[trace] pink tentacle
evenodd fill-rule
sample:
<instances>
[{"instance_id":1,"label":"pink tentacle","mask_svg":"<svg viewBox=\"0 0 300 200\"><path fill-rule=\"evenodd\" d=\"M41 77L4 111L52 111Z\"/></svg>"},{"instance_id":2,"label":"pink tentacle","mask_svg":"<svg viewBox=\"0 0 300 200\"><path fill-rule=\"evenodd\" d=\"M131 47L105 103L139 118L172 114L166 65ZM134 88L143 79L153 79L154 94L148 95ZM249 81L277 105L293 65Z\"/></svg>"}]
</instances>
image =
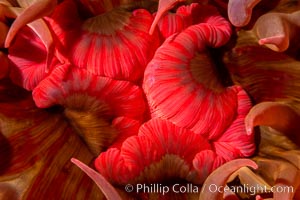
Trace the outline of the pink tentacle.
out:
<instances>
[{"instance_id":1,"label":"pink tentacle","mask_svg":"<svg viewBox=\"0 0 300 200\"><path fill-rule=\"evenodd\" d=\"M5 47L9 47L13 39L18 31L25 25L33 21L49 14L52 12L57 4L57 1L49 0L45 1L38 1L25 9L16 19L11 26L6 39L5 43Z\"/></svg>"},{"instance_id":2,"label":"pink tentacle","mask_svg":"<svg viewBox=\"0 0 300 200\"><path fill-rule=\"evenodd\" d=\"M118 193L112 185L100 174L83 163L78 160L74 158L72 158L71 161L73 163L77 166L89 176L97 185L101 190L107 199L108 200L122 200L122 199Z\"/></svg>"},{"instance_id":3,"label":"pink tentacle","mask_svg":"<svg viewBox=\"0 0 300 200\"><path fill-rule=\"evenodd\" d=\"M7 34L4 44L5 47L8 48L13 40L15 36L20 29L27 24L33 31L37 34L44 44L48 52L46 60L46 72L48 72L51 61L54 56L55 52L54 44L52 36L45 22L41 18L51 13L54 9L57 4L57 0L51 0L43 1L39 0L31 5L30 6L28 1L24 1L21 6L22 6L26 9L22 10L22 8L13 10L16 16L15 20L11 26Z\"/></svg>"},{"instance_id":4,"label":"pink tentacle","mask_svg":"<svg viewBox=\"0 0 300 200\"><path fill-rule=\"evenodd\" d=\"M300 24L299 22L300 16L300 11L289 14L279 13L268 13L262 16L257 20L253 29L259 40L259 45L265 45L269 48L275 51L281 52L286 51L289 47L291 42L294 38L298 37L299 28Z\"/></svg>"},{"instance_id":5,"label":"pink tentacle","mask_svg":"<svg viewBox=\"0 0 300 200\"><path fill-rule=\"evenodd\" d=\"M280 102L263 102L254 106L250 111L247 116L245 120L245 124L248 135L252 133L253 127L260 125L265 126L269 126L277 130L287 134L290 134L300 130L299 122L300 118L299 114L291 107L288 104Z\"/></svg>"},{"instance_id":6,"label":"pink tentacle","mask_svg":"<svg viewBox=\"0 0 300 200\"><path fill-rule=\"evenodd\" d=\"M252 9L262 0L229 0L228 7L228 16L230 21L233 25L237 27L241 27L247 25L249 22L251 18L252 13Z\"/></svg>"}]
</instances>

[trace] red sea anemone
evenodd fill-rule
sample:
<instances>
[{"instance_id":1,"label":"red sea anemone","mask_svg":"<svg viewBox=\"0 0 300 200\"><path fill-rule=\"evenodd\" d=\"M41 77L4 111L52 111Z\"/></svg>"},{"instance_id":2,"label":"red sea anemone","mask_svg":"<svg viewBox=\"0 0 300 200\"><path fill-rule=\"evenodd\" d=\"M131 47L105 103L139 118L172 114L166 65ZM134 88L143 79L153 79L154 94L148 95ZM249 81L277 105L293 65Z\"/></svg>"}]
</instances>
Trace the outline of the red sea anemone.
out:
<instances>
[{"instance_id":1,"label":"red sea anemone","mask_svg":"<svg viewBox=\"0 0 300 200\"><path fill-rule=\"evenodd\" d=\"M142 125L137 136L131 137L124 141L120 148L111 148L106 152L102 153L95 161L96 167L102 175L112 182L117 184L136 183L142 182L149 183L163 182L169 179L181 179L195 183L202 183L205 179L212 171L225 162L238 157L251 155L255 148L249 136L245 135L244 127L242 121L243 119L240 115L240 120L235 121L231 127L224 133L222 137L216 140L208 140L200 134L197 134L187 129L179 127L165 120L157 119L153 119ZM156 151L149 151L151 148Z\"/></svg>"},{"instance_id":2,"label":"red sea anemone","mask_svg":"<svg viewBox=\"0 0 300 200\"><path fill-rule=\"evenodd\" d=\"M129 123L130 119L142 122L145 116L145 103L142 91L139 87L129 82L115 80L105 77L96 76L84 70L80 70L76 68L72 69L72 66L63 66L55 69L50 76L43 80L33 91L33 97L38 107L49 107L53 105L62 105L65 109L65 114L71 120L71 124L78 130L93 151L98 153L115 139L118 132L115 127L111 127L111 123L115 125L119 123L114 121L119 117L123 117L128 118Z\"/></svg>"},{"instance_id":3,"label":"red sea anemone","mask_svg":"<svg viewBox=\"0 0 300 200\"><path fill-rule=\"evenodd\" d=\"M2 0L0 7L0 198L21 199L167 199L258 199L273 198L277 200L299 198L300 141L299 136L299 73L297 29L298 7L282 13L288 0L272 2L266 10L261 9L266 1L206 0L163 0L159 1L127 0L68 0L58 1ZM243 185L256 188L265 186L266 190L237 191ZM273 187L292 187L296 191L288 192L274 191ZM90 176L91 180L72 164L70 160ZM259 42L280 52L275 52L257 44ZM276 22L274 28L269 26L269 21ZM278 13L264 14L270 9ZM211 186L217 187L217 191L211 191Z\"/></svg>"},{"instance_id":4,"label":"red sea anemone","mask_svg":"<svg viewBox=\"0 0 300 200\"><path fill-rule=\"evenodd\" d=\"M70 53L74 65L83 68L96 75L106 76L114 79L134 81L140 81L142 77L144 69L154 53L159 44L159 39L156 34L151 36L148 32L153 19L151 14L146 9L136 9L132 11L129 11L121 7L116 7L109 11L96 16L94 16L84 20L82 25L78 31L80 32L80 36L76 41Z\"/></svg>"},{"instance_id":5,"label":"red sea anemone","mask_svg":"<svg viewBox=\"0 0 300 200\"><path fill-rule=\"evenodd\" d=\"M49 107L52 105L59 104L65 107L77 108L91 108L92 106L91 102L95 99L95 104L104 102L107 106L102 107L108 107L107 114L111 113L114 115L131 117L132 119L142 120L145 110L145 104L141 89L137 86L129 82L115 80L105 77L96 76L84 70L72 69L72 66L61 66L63 67L56 68L52 75L41 82L38 87L37 86L33 92L33 97L37 106L42 108ZM80 107L84 105L78 105L79 102L76 102L81 96L83 101L90 102L84 107Z\"/></svg>"},{"instance_id":6,"label":"red sea anemone","mask_svg":"<svg viewBox=\"0 0 300 200\"><path fill-rule=\"evenodd\" d=\"M225 19L218 15L209 17L205 22L191 26L179 34L175 34L168 38L156 52L153 59L146 68L143 87L147 97L153 116L169 120L179 126L188 128L197 133L206 134L211 138L220 136L219 133L229 126L235 116L240 93L242 93L241 88L234 86L226 88L222 84L218 79L213 78L217 76L215 67L211 58L208 52L207 46L218 47L225 43L229 39L231 32L230 26ZM218 126L211 127L215 120L219 122ZM219 35L218 40L215 40L215 35ZM226 115L226 120L222 117ZM203 120L208 123L203 123Z\"/></svg>"}]
</instances>

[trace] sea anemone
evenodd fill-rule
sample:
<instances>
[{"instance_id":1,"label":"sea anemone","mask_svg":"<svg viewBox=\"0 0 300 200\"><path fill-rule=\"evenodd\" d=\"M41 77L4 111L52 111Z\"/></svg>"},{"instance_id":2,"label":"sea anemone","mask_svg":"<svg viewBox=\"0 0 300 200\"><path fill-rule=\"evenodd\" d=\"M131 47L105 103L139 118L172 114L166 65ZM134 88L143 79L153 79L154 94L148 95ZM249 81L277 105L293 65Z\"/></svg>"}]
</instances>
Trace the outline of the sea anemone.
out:
<instances>
[{"instance_id":1,"label":"sea anemone","mask_svg":"<svg viewBox=\"0 0 300 200\"><path fill-rule=\"evenodd\" d=\"M283 200L300 198L300 151L299 124L300 114L299 97L299 42L297 36L300 2L292 0L260 1L252 0L106 0L66 0L60 1L0 0L0 198L7 199L169 199L254 199L258 200L267 199ZM291 190L281 192L278 188ZM88 174L83 173L75 165Z\"/></svg>"},{"instance_id":2,"label":"sea anemone","mask_svg":"<svg viewBox=\"0 0 300 200\"><path fill-rule=\"evenodd\" d=\"M143 72L147 64L152 57L160 42L156 34L150 35L148 32L153 20L151 13L144 9L137 9L130 11L121 7L116 7L109 11L89 18L83 21L83 23L79 30L80 36L75 42L70 53L73 63L80 68L83 68L96 75L106 76L114 79L123 80L127 80L137 82L142 79Z\"/></svg>"},{"instance_id":3,"label":"sea anemone","mask_svg":"<svg viewBox=\"0 0 300 200\"><path fill-rule=\"evenodd\" d=\"M225 87L217 77L216 69L212 60L208 52L207 46L218 47L227 42L230 36L231 32L230 26L225 19L220 16L213 15L203 23L191 26L182 32L169 37L156 52L154 57L148 65L145 72L143 87L153 116L169 120L178 126L188 128L197 133L209 134L210 138L217 137L219 133L229 126L235 116L240 94L242 93L241 88L235 86L229 87ZM218 126L212 125L215 120L219 122ZM220 36L215 40L215 35Z\"/></svg>"},{"instance_id":4,"label":"sea anemone","mask_svg":"<svg viewBox=\"0 0 300 200\"><path fill-rule=\"evenodd\" d=\"M97 154L110 144L115 139L118 132L111 124L117 125L115 121L119 117L123 117L135 120L142 122L145 116L145 103L142 91L139 87L127 81L121 81L115 80L105 77L96 76L84 70L80 70L67 65L55 69L50 76L43 80L33 91L33 97L37 106L43 108L55 105L62 105L65 109L65 114L70 120L70 122L73 126L85 140L93 151Z\"/></svg>"}]
</instances>

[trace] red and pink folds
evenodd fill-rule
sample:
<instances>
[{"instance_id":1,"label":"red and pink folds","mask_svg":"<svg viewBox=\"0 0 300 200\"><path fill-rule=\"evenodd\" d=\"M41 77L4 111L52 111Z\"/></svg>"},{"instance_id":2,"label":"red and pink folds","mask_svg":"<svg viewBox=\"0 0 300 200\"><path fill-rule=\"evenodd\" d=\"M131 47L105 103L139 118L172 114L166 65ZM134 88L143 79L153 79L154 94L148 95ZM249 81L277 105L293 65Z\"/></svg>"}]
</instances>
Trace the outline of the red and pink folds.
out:
<instances>
[{"instance_id":1,"label":"red and pink folds","mask_svg":"<svg viewBox=\"0 0 300 200\"><path fill-rule=\"evenodd\" d=\"M66 0L58 5L50 16L41 20L48 25L47 30L51 32L54 43L51 47L51 53L44 44L46 42L36 34L33 29L26 27L20 30L19 33L9 49L9 58L12 65L12 70L11 77L14 82L28 90L33 90L41 80L51 74L52 69L64 64L71 64L75 67L86 69L93 74L120 80L125 80L138 82L142 80L145 67L152 57L160 42L159 38L156 31L152 36L148 32L153 20L152 16L146 9L136 9L130 12L122 8L114 8L109 12L100 15L87 18L80 16L77 12L77 4L71 0ZM48 56L52 56L50 60Z\"/></svg>"},{"instance_id":2,"label":"red and pink folds","mask_svg":"<svg viewBox=\"0 0 300 200\"><path fill-rule=\"evenodd\" d=\"M255 148L252 137L245 134L244 126L241 114L224 133L223 136L215 140L210 140L185 128L181 128L166 120L162 120L157 118L150 120L142 125L137 136L133 136L124 141L120 148L111 148L102 154L96 159L95 164L98 171L112 183L124 184L138 180L150 183L175 178L179 178L196 183L202 183L211 172L225 162L233 159L252 155Z\"/></svg>"},{"instance_id":3,"label":"red and pink folds","mask_svg":"<svg viewBox=\"0 0 300 200\"><path fill-rule=\"evenodd\" d=\"M51 61L47 67L46 63L47 51L44 46L42 42L34 32L28 27L24 27L15 38L14 42L9 49L9 55L8 55L11 65L11 69L10 76L14 83L23 87L28 90L32 90L38 85L40 81L47 77L52 70L59 64L59 61L55 56Z\"/></svg>"},{"instance_id":4,"label":"red and pink folds","mask_svg":"<svg viewBox=\"0 0 300 200\"><path fill-rule=\"evenodd\" d=\"M87 108L92 109L93 107L98 108L108 107L107 108L104 115L123 116L138 120L143 120L145 109L145 103L141 88L127 81L120 81L105 77L96 76L82 69L74 68L72 70L72 66L63 66L61 67L57 67L48 78L44 79L33 91L33 97L37 106L42 108L46 108L55 105L59 104L65 107L82 109Z\"/></svg>"},{"instance_id":5,"label":"red and pink folds","mask_svg":"<svg viewBox=\"0 0 300 200\"><path fill-rule=\"evenodd\" d=\"M95 155L97 155L111 144L113 140L117 139L116 143L124 140L124 138L137 133L140 123L144 121L146 105L143 93L140 87L127 81L114 80L107 77L96 76L83 69L73 68L67 65L55 68L50 76L41 81L38 86L34 89L32 94L37 106L41 108L46 108L56 105L60 105L64 107L64 114L67 118L73 127L84 140Z\"/></svg>"},{"instance_id":6,"label":"red and pink folds","mask_svg":"<svg viewBox=\"0 0 300 200\"><path fill-rule=\"evenodd\" d=\"M180 33L170 36L155 53L154 57L148 65L145 71L143 87L153 116L168 120L181 127L186 127L197 133L209 135L209 138L216 138L229 126L236 115L236 111L238 108L238 102L245 95L243 90L237 86L225 88L217 78L216 70L212 58L208 55L207 46L218 47L226 43L231 35L231 31L230 24L223 18L219 15L208 17L204 23L191 26Z\"/></svg>"},{"instance_id":7,"label":"red and pink folds","mask_svg":"<svg viewBox=\"0 0 300 200\"><path fill-rule=\"evenodd\" d=\"M209 56L207 46L214 47L219 47L227 42L231 34L230 24L218 14L205 18L204 23L191 26L179 33L170 36L155 53L154 57L147 66L144 77L143 88L149 104L152 119L144 123L139 130L138 135L130 137L124 141L122 145L115 148L110 148L105 152L101 153L95 162L97 170L112 183L119 184L142 182L150 183L176 179L181 179L195 183L202 183L212 171L224 163L237 158L251 156L255 149L253 134L247 135L245 127L244 120L251 107L250 99L244 90L238 86L225 87L218 79L213 61Z\"/></svg>"},{"instance_id":8,"label":"red and pink folds","mask_svg":"<svg viewBox=\"0 0 300 200\"><path fill-rule=\"evenodd\" d=\"M137 9L132 12L129 12L123 9L118 9L116 8L111 11L88 19L84 21L80 31L80 36L76 41L70 53L73 63L80 68L83 68L96 75L105 76L115 79L122 80L127 80L137 82L141 80L143 75L144 70L160 43L157 34L150 35L148 31L153 20L152 16L146 9Z\"/></svg>"}]
</instances>

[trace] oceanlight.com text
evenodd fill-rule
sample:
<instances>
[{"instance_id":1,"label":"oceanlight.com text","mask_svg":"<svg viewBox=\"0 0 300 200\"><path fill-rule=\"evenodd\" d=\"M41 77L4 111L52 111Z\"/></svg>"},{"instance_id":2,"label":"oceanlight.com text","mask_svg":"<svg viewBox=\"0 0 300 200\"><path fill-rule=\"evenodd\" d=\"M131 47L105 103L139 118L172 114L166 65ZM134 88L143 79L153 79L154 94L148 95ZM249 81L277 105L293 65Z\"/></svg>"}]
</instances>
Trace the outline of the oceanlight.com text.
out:
<instances>
[{"instance_id":1,"label":"oceanlight.com text","mask_svg":"<svg viewBox=\"0 0 300 200\"><path fill-rule=\"evenodd\" d=\"M271 187L259 185L251 185L245 184L237 186L220 186L215 184L211 184L209 185L203 185L203 188L201 189L207 189L206 187L208 187L208 190L209 192L214 193L218 192L219 193L229 192L230 191L236 193L244 193L252 195L260 194L265 193L292 193L294 192L294 188L291 186L273 186Z\"/></svg>"}]
</instances>

